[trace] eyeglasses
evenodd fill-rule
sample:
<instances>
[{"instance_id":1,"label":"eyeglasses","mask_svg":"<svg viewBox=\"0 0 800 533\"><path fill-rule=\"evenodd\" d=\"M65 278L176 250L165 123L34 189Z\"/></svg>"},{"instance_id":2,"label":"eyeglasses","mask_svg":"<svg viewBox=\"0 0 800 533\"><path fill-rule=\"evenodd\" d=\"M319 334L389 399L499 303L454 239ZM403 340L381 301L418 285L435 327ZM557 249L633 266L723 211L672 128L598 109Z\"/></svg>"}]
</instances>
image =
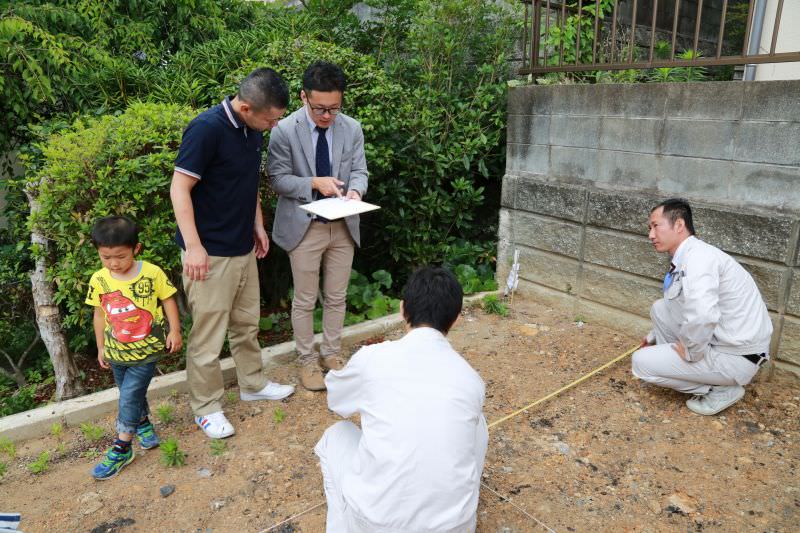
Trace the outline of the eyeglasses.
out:
<instances>
[{"instance_id":1,"label":"eyeglasses","mask_svg":"<svg viewBox=\"0 0 800 533\"><path fill-rule=\"evenodd\" d=\"M312 113L316 116L322 116L327 113L333 116L338 115L341 111L341 107L326 108L324 107L315 107L311 106Z\"/></svg>"}]
</instances>

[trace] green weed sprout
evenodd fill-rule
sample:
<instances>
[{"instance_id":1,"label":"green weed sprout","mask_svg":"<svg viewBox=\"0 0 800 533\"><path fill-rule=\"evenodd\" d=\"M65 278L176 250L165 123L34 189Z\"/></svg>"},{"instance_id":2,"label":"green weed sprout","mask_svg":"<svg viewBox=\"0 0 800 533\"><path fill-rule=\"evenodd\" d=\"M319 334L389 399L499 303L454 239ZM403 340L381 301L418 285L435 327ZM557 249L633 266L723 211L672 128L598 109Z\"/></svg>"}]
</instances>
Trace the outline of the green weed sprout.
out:
<instances>
[{"instance_id":1,"label":"green weed sprout","mask_svg":"<svg viewBox=\"0 0 800 533\"><path fill-rule=\"evenodd\" d=\"M10 458L14 458L16 455L16 448L14 444L9 438L5 437L0 439L0 452L4 453L10 457Z\"/></svg>"},{"instance_id":2,"label":"green weed sprout","mask_svg":"<svg viewBox=\"0 0 800 533\"><path fill-rule=\"evenodd\" d=\"M224 440L220 439L212 439L210 442L211 454L215 456L219 456L223 454L226 450L226 446L227 444Z\"/></svg>"},{"instance_id":3,"label":"green weed sprout","mask_svg":"<svg viewBox=\"0 0 800 533\"><path fill-rule=\"evenodd\" d=\"M285 411L281 408L280 407L276 407L273 413L273 419L276 423L280 423L285 419L286 415Z\"/></svg>"},{"instance_id":4,"label":"green weed sprout","mask_svg":"<svg viewBox=\"0 0 800 533\"><path fill-rule=\"evenodd\" d=\"M237 395L235 391L228 391L226 394L226 400L228 404L232 404L236 403L237 399Z\"/></svg>"},{"instance_id":5,"label":"green weed sprout","mask_svg":"<svg viewBox=\"0 0 800 533\"><path fill-rule=\"evenodd\" d=\"M161 463L168 467L179 467L184 465L186 461L186 453L180 450L178 442L173 436L160 443L161 457Z\"/></svg>"},{"instance_id":6,"label":"green weed sprout","mask_svg":"<svg viewBox=\"0 0 800 533\"><path fill-rule=\"evenodd\" d=\"M81 424L80 429L83 435L87 440L91 442L95 442L103 438L105 432L102 427L94 425L90 423Z\"/></svg>"},{"instance_id":7,"label":"green weed sprout","mask_svg":"<svg viewBox=\"0 0 800 533\"><path fill-rule=\"evenodd\" d=\"M47 471L49 466L50 455L48 451L43 451L36 460L28 465L29 471L34 474L39 474L43 473Z\"/></svg>"},{"instance_id":8,"label":"green weed sprout","mask_svg":"<svg viewBox=\"0 0 800 533\"><path fill-rule=\"evenodd\" d=\"M489 294L484 297L482 301L482 306L485 312L489 314L496 314L503 317L507 316L509 312L507 307L504 303L500 301L497 295L493 294Z\"/></svg>"},{"instance_id":9,"label":"green weed sprout","mask_svg":"<svg viewBox=\"0 0 800 533\"><path fill-rule=\"evenodd\" d=\"M0 478L1 478L7 473L8 467L7 463L0 461Z\"/></svg>"},{"instance_id":10,"label":"green weed sprout","mask_svg":"<svg viewBox=\"0 0 800 533\"><path fill-rule=\"evenodd\" d=\"M156 413L158 418L163 424L167 424L173 421L175 408L170 404L165 404L158 405L156 409Z\"/></svg>"},{"instance_id":11,"label":"green weed sprout","mask_svg":"<svg viewBox=\"0 0 800 533\"><path fill-rule=\"evenodd\" d=\"M62 424L56 422L51 425L50 431L51 435L59 439L62 437L63 433L63 428Z\"/></svg>"}]
</instances>

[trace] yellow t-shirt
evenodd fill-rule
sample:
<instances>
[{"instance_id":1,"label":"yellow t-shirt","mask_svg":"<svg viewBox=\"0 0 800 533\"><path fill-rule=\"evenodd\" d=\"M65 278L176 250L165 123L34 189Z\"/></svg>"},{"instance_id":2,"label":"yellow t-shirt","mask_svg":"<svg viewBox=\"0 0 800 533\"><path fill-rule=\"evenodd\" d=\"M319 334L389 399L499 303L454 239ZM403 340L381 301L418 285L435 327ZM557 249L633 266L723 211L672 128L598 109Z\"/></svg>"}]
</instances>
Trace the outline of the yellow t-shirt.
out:
<instances>
[{"instance_id":1,"label":"yellow t-shirt","mask_svg":"<svg viewBox=\"0 0 800 533\"><path fill-rule=\"evenodd\" d=\"M105 359L120 365L135 365L149 363L160 358L165 351L165 323L161 302L175 294L177 290L160 268L146 261L141 261L139 274L135 278L128 280L118 280L112 277L108 269L104 268L94 273L89 284L89 288L85 303L102 309L105 315L106 323L104 334L105 344Z\"/></svg>"}]
</instances>

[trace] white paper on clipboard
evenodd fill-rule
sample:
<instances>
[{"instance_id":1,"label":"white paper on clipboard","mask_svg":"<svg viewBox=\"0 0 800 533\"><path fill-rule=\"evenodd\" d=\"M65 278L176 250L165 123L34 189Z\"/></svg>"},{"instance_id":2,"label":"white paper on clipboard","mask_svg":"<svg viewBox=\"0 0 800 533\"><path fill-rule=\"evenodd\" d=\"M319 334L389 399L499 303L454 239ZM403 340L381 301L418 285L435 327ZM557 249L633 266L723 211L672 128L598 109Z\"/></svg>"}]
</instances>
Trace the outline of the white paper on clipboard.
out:
<instances>
[{"instance_id":1,"label":"white paper on clipboard","mask_svg":"<svg viewBox=\"0 0 800 533\"><path fill-rule=\"evenodd\" d=\"M319 200L306 204L300 206L300 208L318 216L325 218L329 220L334 220L379 209L380 206L357 200L334 197Z\"/></svg>"}]
</instances>

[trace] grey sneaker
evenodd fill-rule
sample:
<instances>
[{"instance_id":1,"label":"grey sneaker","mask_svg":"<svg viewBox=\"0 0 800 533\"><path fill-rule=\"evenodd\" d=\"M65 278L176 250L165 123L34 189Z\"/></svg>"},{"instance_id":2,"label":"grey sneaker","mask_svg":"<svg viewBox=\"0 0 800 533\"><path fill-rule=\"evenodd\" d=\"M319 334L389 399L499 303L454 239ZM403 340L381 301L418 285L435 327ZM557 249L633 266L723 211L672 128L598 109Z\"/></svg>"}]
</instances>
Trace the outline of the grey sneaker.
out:
<instances>
[{"instance_id":1,"label":"grey sneaker","mask_svg":"<svg viewBox=\"0 0 800 533\"><path fill-rule=\"evenodd\" d=\"M737 385L732 386L713 386L707 394L700 396L696 396L686 401L687 407L695 413L708 416L716 414L726 409L737 402L742 399L745 393L744 387Z\"/></svg>"}]
</instances>

